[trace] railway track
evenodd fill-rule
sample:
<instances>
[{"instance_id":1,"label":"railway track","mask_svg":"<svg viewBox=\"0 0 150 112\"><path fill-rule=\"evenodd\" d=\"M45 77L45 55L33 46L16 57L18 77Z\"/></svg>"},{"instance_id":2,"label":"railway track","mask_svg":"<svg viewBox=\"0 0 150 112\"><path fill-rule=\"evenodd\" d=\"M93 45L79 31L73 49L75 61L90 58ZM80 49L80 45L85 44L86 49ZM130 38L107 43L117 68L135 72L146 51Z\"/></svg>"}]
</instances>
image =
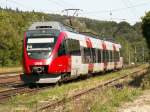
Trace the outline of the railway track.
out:
<instances>
[{"instance_id":1,"label":"railway track","mask_svg":"<svg viewBox=\"0 0 150 112\"><path fill-rule=\"evenodd\" d=\"M17 84L21 84L20 78L19 74L21 74L21 72L9 72L5 73L0 73L0 87L2 87L9 86L7 87L12 86L13 86ZM123 69L128 69L131 68L139 66L138 65L134 66L127 66Z\"/></svg>"},{"instance_id":2,"label":"railway track","mask_svg":"<svg viewBox=\"0 0 150 112\"><path fill-rule=\"evenodd\" d=\"M99 89L110 86L116 86L116 85L121 83L120 80L122 80L122 82L126 80L127 78L132 77L136 77L146 74L148 72L148 68L146 66L144 69L140 69L136 71L126 74L125 74L121 76L107 81L99 84L99 85L96 86L88 89L86 90L81 91L75 94L64 99L59 100L52 103L50 101L50 103L45 105L42 107L41 107L37 110L35 111L42 111L48 109L53 109L57 107L57 106L64 105L64 103L65 103L78 98L89 93L98 89Z\"/></svg>"},{"instance_id":3,"label":"railway track","mask_svg":"<svg viewBox=\"0 0 150 112\"><path fill-rule=\"evenodd\" d=\"M55 85L50 85L52 84L43 86L40 87L36 85L32 87L27 86L29 85L22 84L18 84L18 86L17 84L15 88L7 89L9 90L0 91L0 102L1 104L6 103L4 102L8 100L8 99L17 95L26 94L31 94L31 95L36 93L42 90L53 87Z\"/></svg>"},{"instance_id":4,"label":"railway track","mask_svg":"<svg viewBox=\"0 0 150 112\"><path fill-rule=\"evenodd\" d=\"M14 86L19 84L23 84L22 83L20 80L20 76L17 74L12 74L10 75L0 75L0 87L9 87Z\"/></svg>"},{"instance_id":5,"label":"railway track","mask_svg":"<svg viewBox=\"0 0 150 112\"><path fill-rule=\"evenodd\" d=\"M10 90L0 91L0 102L2 102L8 99L13 96L15 96L19 94L29 93L33 94L44 89L46 89L52 87L52 85L50 85L40 88L34 88L32 89L27 86L22 84L18 84L17 86L16 84L16 88L8 89ZM122 76L111 80L103 83L99 85L97 86L99 87L90 88L92 89L87 90L75 95L68 98L66 99L73 99L77 97L83 95L81 94L85 94L96 89L97 88L98 88L109 85L113 83L119 81L117 80L123 79L127 77L132 74L137 74L139 72L140 74L141 68L140 70L133 72L129 74L122 75ZM61 103L65 101L61 100L59 101L58 101L51 105L46 106L41 108L42 109L40 110L45 109L49 107L53 107L53 106L61 104ZM146 70L146 69L147 68L143 69ZM7 79L6 77L5 79Z\"/></svg>"},{"instance_id":6,"label":"railway track","mask_svg":"<svg viewBox=\"0 0 150 112\"><path fill-rule=\"evenodd\" d=\"M22 73L22 71L15 71L13 72L2 72L1 71L0 76L2 75L6 75L17 74Z\"/></svg>"}]
</instances>

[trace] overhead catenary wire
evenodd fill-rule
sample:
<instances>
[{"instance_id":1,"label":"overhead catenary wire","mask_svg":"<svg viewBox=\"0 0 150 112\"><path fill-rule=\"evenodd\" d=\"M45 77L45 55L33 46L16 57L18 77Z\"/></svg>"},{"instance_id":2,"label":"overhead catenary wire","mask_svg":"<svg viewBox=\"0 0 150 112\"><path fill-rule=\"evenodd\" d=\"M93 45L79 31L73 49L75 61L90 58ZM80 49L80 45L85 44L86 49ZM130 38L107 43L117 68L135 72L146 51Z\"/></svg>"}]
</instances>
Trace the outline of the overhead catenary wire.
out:
<instances>
[{"instance_id":1,"label":"overhead catenary wire","mask_svg":"<svg viewBox=\"0 0 150 112\"><path fill-rule=\"evenodd\" d=\"M64 4L68 6L66 7L76 8L78 7L74 4L69 3L71 2L67 2L64 0L60 0L63 2L60 2Z\"/></svg>"},{"instance_id":2,"label":"overhead catenary wire","mask_svg":"<svg viewBox=\"0 0 150 112\"><path fill-rule=\"evenodd\" d=\"M8 1L10 3L17 4L15 5L20 6L31 10L31 8L30 7L20 3L21 2L18 2L14 0L6 0L7 7L8 9ZM32 10L33 10L33 9L32 8Z\"/></svg>"},{"instance_id":3,"label":"overhead catenary wire","mask_svg":"<svg viewBox=\"0 0 150 112\"><path fill-rule=\"evenodd\" d=\"M128 8L128 7L132 7L133 6L131 2L129 1L131 0L125 1L127 0L121 0L125 6L126 7ZM134 7L133 8L129 8L129 10L129 11L133 17L138 17L135 15L137 15L133 9ZM130 6L129 4L130 2Z\"/></svg>"},{"instance_id":4,"label":"overhead catenary wire","mask_svg":"<svg viewBox=\"0 0 150 112\"><path fill-rule=\"evenodd\" d=\"M132 8L144 6L150 4L150 1L147 2L139 4L137 4L130 6L121 8L111 9L112 12L119 12L123 10L126 10ZM98 10L96 11L91 11L87 12L89 11L85 12L87 11L82 12L82 14L88 14L101 13L109 13L111 11L109 10Z\"/></svg>"},{"instance_id":5,"label":"overhead catenary wire","mask_svg":"<svg viewBox=\"0 0 150 112\"><path fill-rule=\"evenodd\" d=\"M56 0L48 0L46 1L52 2L56 5L57 5L58 8L62 7L60 8L65 9L67 9L69 7L74 8L72 7L76 7L76 6L70 3L65 1L66 0L61 0L61 2Z\"/></svg>"},{"instance_id":6,"label":"overhead catenary wire","mask_svg":"<svg viewBox=\"0 0 150 112\"><path fill-rule=\"evenodd\" d=\"M56 6L57 4L57 7L61 8L60 7L64 9L65 8L67 7L61 4L61 3L54 0L48 0L46 1L53 2Z\"/></svg>"}]
</instances>

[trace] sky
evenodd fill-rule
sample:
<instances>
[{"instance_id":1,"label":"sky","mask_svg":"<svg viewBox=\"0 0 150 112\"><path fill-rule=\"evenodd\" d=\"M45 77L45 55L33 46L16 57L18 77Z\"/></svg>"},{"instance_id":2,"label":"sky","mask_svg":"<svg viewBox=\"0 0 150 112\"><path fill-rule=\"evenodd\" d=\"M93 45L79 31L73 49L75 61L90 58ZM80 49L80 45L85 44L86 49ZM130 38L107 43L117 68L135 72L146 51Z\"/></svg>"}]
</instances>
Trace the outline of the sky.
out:
<instances>
[{"instance_id":1,"label":"sky","mask_svg":"<svg viewBox=\"0 0 150 112\"><path fill-rule=\"evenodd\" d=\"M117 22L126 21L133 25L134 24L137 22L141 21L141 17L143 17L144 16L146 12L150 11L150 0L0 0L0 7L7 8L5 7L15 9L17 8L24 11L32 11L32 10L40 12L51 13L59 14L64 15L67 13L61 11L65 9L72 8L80 9L82 10L78 12L78 16L80 17L84 17L93 19L109 21L115 21ZM73 12L69 12L69 15L73 15Z\"/></svg>"}]
</instances>

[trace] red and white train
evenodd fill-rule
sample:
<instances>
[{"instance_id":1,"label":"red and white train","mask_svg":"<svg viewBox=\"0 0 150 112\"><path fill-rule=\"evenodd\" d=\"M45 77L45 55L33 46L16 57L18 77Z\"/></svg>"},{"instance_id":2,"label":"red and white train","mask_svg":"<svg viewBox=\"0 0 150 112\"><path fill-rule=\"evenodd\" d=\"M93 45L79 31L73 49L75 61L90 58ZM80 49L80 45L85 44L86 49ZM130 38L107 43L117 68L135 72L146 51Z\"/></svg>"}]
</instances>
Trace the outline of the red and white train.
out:
<instances>
[{"instance_id":1,"label":"red and white train","mask_svg":"<svg viewBox=\"0 0 150 112\"><path fill-rule=\"evenodd\" d=\"M26 83L55 83L62 80L69 79L83 75L118 69L121 69L123 65L123 60L120 54L121 45L111 42L102 40L92 37L87 36L73 31L70 27L64 25L59 22L35 22L24 35L23 48L23 62L24 74L21 75L21 80L22 80Z\"/></svg>"}]
</instances>

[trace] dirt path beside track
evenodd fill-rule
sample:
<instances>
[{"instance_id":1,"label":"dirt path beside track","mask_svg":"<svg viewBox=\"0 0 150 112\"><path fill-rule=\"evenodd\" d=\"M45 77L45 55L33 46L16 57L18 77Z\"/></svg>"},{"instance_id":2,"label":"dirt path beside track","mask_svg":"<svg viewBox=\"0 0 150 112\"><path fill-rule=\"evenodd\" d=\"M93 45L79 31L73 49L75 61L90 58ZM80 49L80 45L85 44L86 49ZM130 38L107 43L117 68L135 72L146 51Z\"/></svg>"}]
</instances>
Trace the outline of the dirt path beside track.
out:
<instances>
[{"instance_id":1,"label":"dirt path beside track","mask_svg":"<svg viewBox=\"0 0 150 112\"><path fill-rule=\"evenodd\" d=\"M149 90L145 90L142 95L141 95L134 100L134 101L123 104L122 105L118 110L118 112L150 112L150 88Z\"/></svg>"}]
</instances>

